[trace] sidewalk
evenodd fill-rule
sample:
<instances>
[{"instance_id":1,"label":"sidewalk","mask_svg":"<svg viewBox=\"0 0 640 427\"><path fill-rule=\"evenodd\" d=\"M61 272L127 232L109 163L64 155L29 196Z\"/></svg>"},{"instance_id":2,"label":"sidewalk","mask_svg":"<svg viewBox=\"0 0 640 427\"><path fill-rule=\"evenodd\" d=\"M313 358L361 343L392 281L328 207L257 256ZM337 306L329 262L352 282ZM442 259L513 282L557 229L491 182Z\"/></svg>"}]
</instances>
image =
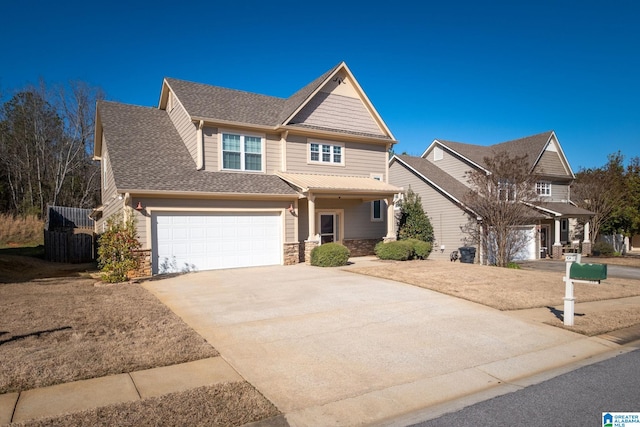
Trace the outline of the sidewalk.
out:
<instances>
[{"instance_id":1,"label":"sidewalk","mask_svg":"<svg viewBox=\"0 0 640 427\"><path fill-rule=\"evenodd\" d=\"M0 395L0 425L45 417L50 417L105 406L116 403L128 402L218 383L244 380L221 356L182 364L67 383L25 391Z\"/></svg>"}]
</instances>

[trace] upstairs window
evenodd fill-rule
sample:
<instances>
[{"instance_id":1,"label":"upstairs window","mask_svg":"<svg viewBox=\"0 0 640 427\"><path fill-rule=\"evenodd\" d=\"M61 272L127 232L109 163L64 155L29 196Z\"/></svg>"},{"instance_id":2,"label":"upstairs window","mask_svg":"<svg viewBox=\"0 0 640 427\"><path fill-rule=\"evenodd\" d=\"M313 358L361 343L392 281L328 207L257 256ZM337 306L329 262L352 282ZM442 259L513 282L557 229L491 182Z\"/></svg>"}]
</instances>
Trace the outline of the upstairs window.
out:
<instances>
[{"instance_id":1,"label":"upstairs window","mask_svg":"<svg viewBox=\"0 0 640 427\"><path fill-rule=\"evenodd\" d=\"M512 181L504 179L499 179L497 189L498 195L498 199L502 201L516 201L517 192L516 185Z\"/></svg>"},{"instance_id":2,"label":"upstairs window","mask_svg":"<svg viewBox=\"0 0 640 427\"><path fill-rule=\"evenodd\" d=\"M262 159L263 157L262 151L263 145L262 137L239 134L222 133L222 169L227 170L254 171L263 171Z\"/></svg>"},{"instance_id":3,"label":"upstairs window","mask_svg":"<svg viewBox=\"0 0 640 427\"><path fill-rule=\"evenodd\" d=\"M344 165L344 148L342 145L316 142L309 143L309 161L315 163L322 163L338 165Z\"/></svg>"},{"instance_id":4,"label":"upstairs window","mask_svg":"<svg viewBox=\"0 0 640 427\"><path fill-rule=\"evenodd\" d=\"M540 196L551 196L551 183L549 182L542 182L542 181L536 183L536 193Z\"/></svg>"}]
</instances>

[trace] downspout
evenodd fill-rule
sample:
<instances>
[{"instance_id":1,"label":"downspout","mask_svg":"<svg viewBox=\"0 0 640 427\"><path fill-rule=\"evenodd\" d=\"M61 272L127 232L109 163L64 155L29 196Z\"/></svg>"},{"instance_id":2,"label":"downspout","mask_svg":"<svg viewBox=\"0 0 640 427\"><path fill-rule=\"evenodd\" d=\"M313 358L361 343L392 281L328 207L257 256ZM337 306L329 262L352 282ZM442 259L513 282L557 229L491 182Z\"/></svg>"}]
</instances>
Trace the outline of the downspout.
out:
<instances>
[{"instance_id":1,"label":"downspout","mask_svg":"<svg viewBox=\"0 0 640 427\"><path fill-rule=\"evenodd\" d=\"M204 148L203 131L204 121L200 119L197 129L197 139L196 143L197 147L197 170L202 170L204 167L204 161L203 154Z\"/></svg>"}]
</instances>

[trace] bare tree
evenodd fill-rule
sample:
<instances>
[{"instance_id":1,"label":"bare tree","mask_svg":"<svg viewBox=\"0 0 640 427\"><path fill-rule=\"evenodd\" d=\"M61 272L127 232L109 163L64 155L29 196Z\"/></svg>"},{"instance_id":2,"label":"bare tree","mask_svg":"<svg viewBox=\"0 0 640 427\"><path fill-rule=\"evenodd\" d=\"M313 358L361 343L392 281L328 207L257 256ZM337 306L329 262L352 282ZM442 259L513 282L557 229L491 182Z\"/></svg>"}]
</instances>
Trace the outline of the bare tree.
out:
<instances>
[{"instance_id":1,"label":"bare tree","mask_svg":"<svg viewBox=\"0 0 640 427\"><path fill-rule=\"evenodd\" d=\"M531 172L527 156L512 157L506 152L500 152L493 157L484 159L488 172L480 170L468 171L467 177L471 187L463 202L476 215L463 230L467 233L471 241L480 242L487 261L505 268L526 246L532 237L523 226L529 224L536 215L528 203L535 201L538 197L535 190L535 184L538 180L537 176Z\"/></svg>"},{"instance_id":2,"label":"bare tree","mask_svg":"<svg viewBox=\"0 0 640 427\"><path fill-rule=\"evenodd\" d=\"M608 162L604 167L584 169L576 174L576 180L571 189L571 197L573 202L580 207L594 212L594 216L590 219L591 231L591 240L596 242L602 226L610 217L615 209L621 204L625 195L624 186L624 170L622 153L608 155Z\"/></svg>"}]
</instances>

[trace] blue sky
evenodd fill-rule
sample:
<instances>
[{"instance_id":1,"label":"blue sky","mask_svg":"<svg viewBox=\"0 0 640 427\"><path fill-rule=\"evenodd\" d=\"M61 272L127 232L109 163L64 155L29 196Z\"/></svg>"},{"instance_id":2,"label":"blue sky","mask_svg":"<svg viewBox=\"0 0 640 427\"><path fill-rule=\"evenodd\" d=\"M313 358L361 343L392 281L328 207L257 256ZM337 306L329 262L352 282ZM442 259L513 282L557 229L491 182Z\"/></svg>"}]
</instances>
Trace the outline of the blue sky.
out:
<instances>
[{"instance_id":1,"label":"blue sky","mask_svg":"<svg viewBox=\"0 0 640 427\"><path fill-rule=\"evenodd\" d=\"M543 0L534 2L500 1L394 2L211 1L93 2L21 0L3 4L0 16L0 88L6 100L14 91L43 78L49 85L78 79L103 88L109 100L156 107L163 77L167 76L274 96L287 97L344 59L399 142L395 151L419 155L434 138L487 145L554 129L573 169L605 165L607 155L620 150L627 159L640 155L640 2L630 0L584 1Z\"/></svg>"}]
</instances>

